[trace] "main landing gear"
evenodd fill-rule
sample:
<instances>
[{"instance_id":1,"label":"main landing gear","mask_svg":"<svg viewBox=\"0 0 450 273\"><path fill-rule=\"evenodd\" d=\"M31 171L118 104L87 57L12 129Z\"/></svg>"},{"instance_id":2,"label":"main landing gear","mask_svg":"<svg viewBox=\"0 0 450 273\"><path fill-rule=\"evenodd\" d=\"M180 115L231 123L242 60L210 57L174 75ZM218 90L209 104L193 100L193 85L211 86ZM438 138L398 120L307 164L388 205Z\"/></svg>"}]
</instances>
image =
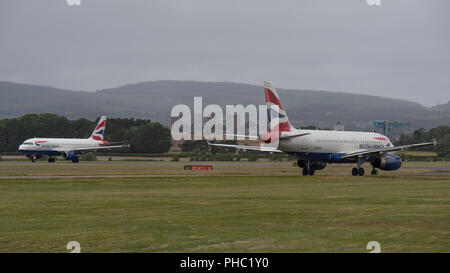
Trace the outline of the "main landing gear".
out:
<instances>
[{"instance_id":1,"label":"main landing gear","mask_svg":"<svg viewBox=\"0 0 450 273\"><path fill-rule=\"evenodd\" d=\"M315 170L310 161L304 161L300 159L301 160L298 160L297 164L301 169L302 167L302 175L305 176L309 176L307 175L313 176L315 174Z\"/></svg>"},{"instance_id":2,"label":"main landing gear","mask_svg":"<svg viewBox=\"0 0 450 273\"><path fill-rule=\"evenodd\" d=\"M364 168L356 168L356 167L352 169L352 175L355 176L364 176L365 170L364 172ZM371 172L371 175L378 175L378 169L377 171L374 167Z\"/></svg>"},{"instance_id":3,"label":"main landing gear","mask_svg":"<svg viewBox=\"0 0 450 273\"><path fill-rule=\"evenodd\" d=\"M358 158L357 167L356 167L352 169L352 176L364 176L365 173L364 168L360 167L363 165L364 161L364 159L362 158ZM376 170L372 163L372 168L371 175L378 175L378 170Z\"/></svg>"},{"instance_id":4,"label":"main landing gear","mask_svg":"<svg viewBox=\"0 0 450 273\"><path fill-rule=\"evenodd\" d=\"M55 158L51 157L49 157L48 160L49 163L54 163L55 162Z\"/></svg>"},{"instance_id":5,"label":"main landing gear","mask_svg":"<svg viewBox=\"0 0 450 273\"><path fill-rule=\"evenodd\" d=\"M315 174L315 170L311 168L307 169L308 168L303 168L302 171L302 175L305 176L309 176L307 175L313 176Z\"/></svg>"},{"instance_id":6,"label":"main landing gear","mask_svg":"<svg viewBox=\"0 0 450 273\"><path fill-rule=\"evenodd\" d=\"M364 168L360 167L364 164L364 158L360 157L358 157L357 162L357 167L352 169L352 176L364 176L365 173Z\"/></svg>"}]
</instances>

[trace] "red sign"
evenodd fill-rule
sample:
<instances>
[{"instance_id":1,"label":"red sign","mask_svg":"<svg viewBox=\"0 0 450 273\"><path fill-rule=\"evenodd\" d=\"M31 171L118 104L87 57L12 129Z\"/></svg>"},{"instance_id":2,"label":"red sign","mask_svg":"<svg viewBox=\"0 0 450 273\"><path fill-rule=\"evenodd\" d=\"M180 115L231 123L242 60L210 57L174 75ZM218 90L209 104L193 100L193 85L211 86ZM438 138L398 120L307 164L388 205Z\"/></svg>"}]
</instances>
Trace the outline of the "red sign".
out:
<instances>
[{"instance_id":1,"label":"red sign","mask_svg":"<svg viewBox=\"0 0 450 273\"><path fill-rule=\"evenodd\" d=\"M186 170L204 170L208 171L213 170L213 166L211 165L185 165L184 168Z\"/></svg>"}]
</instances>

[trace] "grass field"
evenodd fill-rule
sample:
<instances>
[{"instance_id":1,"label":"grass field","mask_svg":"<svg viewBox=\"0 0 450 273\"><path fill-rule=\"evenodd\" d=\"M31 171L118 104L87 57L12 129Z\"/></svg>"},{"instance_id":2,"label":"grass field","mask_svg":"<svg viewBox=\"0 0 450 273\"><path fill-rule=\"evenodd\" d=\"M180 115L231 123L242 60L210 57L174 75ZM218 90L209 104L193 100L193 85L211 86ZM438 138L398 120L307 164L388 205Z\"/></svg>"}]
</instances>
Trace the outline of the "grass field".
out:
<instances>
[{"instance_id":1,"label":"grass field","mask_svg":"<svg viewBox=\"0 0 450 273\"><path fill-rule=\"evenodd\" d=\"M238 175L246 168L248 173L259 174L264 176L226 176L220 173L230 173L236 166L223 165L210 176L153 177L129 178L89 178L63 177L55 179L0 179L0 252L68 252L65 247L69 241L80 241L82 252L368 252L365 247L369 241L380 241L382 252L450 252L450 175L403 175L399 172L375 177L327 176L304 177L300 176L280 176L278 171L274 177L260 171L269 167L249 164L234 172ZM49 164L22 164L0 164L1 175L9 169L9 175L21 175L19 166L33 166L27 172L51 174ZM61 172L70 174L69 168L86 168L83 173L93 172L90 168L102 169L102 164L60 164L62 169L53 170L53 174ZM139 173L144 170L124 164L117 164L107 168L130 173ZM297 169L284 162L282 170L295 173ZM171 172L171 168L180 168L179 164L158 168ZM156 170L158 164L150 164Z\"/></svg>"}]
</instances>

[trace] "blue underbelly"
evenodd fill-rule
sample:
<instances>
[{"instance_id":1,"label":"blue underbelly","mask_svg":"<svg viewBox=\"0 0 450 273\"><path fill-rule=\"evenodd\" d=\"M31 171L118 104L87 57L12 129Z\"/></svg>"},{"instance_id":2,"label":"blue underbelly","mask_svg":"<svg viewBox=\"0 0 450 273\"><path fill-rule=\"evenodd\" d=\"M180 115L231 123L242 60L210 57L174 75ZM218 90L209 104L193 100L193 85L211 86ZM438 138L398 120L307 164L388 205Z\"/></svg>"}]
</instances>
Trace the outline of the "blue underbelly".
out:
<instances>
[{"instance_id":1,"label":"blue underbelly","mask_svg":"<svg viewBox=\"0 0 450 273\"><path fill-rule=\"evenodd\" d=\"M44 151L46 150L19 150L19 152L29 155L33 154L36 155L61 155L61 153L57 151L50 150Z\"/></svg>"},{"instance_id":2,"label":"blue underbelly","mask_svg":"<svg viewBox=\"0 0 450 273\"><path fill-rule=\"evenodd\" d=\"M353 158L348 158L342 159L343 154L345 153L318 153L298 152L291 152L290 155L306 160L315 161L321 161L331 163L354 163L357 161Z\"/></svg>"}]
</instances>

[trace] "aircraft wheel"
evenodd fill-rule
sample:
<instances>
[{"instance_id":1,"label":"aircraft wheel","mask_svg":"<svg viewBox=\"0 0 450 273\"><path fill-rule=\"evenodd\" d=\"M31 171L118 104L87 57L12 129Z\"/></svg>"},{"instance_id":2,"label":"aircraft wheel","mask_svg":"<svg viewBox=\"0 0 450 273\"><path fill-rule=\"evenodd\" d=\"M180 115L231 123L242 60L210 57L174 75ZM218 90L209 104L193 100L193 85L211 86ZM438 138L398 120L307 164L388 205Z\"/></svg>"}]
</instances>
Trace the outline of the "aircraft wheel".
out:
<instances>
[{"instance_id":1,"label":"aircraft wheel","mask_svg":"<svg viewBox=\"0 0 450 273\"><path fill-rule=\"evenodd\" d=\"M309 171L309 175L312 176L315 174L315 170L314 169L310 169Z\"/></svg>"},{"instance_id":2,"label":"aircraft wheel","mask_svg":"<svg viewBox=\"0 0 450 273\"><path fill-rule=\"evenodd\" d=\"M378 170L372 170L371 173L371 175L378 175Z\"/></svg>"},{"instance_id":3,"label":"aircraft wheel","mask_svg":"<svg viewBox=\"0 0 450 273\"><path fill-rule=\"evenodd\" d=\"M55 162L55 158L48 158L48 162L50 163L54 163Z\"/></svg>"},{"instance_id":4,"label":"aircraft wheel","mask_svg":"<svg viewBox=\"0 0 450 273\"><path fill-rule=\"evenodd\" d=\"M359 168L358 173L359 176L364 176L364 169L363 168Z\"/></svg>"},{"instance_id":5,"label":"aircraft wheel","mask_svg":"<svg viewBox=\"0 0 450 273\"><path fill-rule=\"evenodd\" d=\"M303 168L302 171L303 176L305 176L309 175L309 173L307 169L305 168Z\"/></svg>"},{"instance_id":6,"label":"aircraft wheel","mask_svg":"<svg viewBox=\"0 0 450 273\"><path fill-rule=\"evenodd\" d=\"M79 161L79 160L77 157L76 159L72 159L73 164L74 163L78 163Z\"/></svg>"},{"instance_id":7,"label":"aircraft wheel","mask_svg":"<svg viewBox=\"0 0 450 273\"><path fill-rule=\"evenodd\" d=\"M357 176L358 174L358 169L357 168L353 168L352 171L352 176Z\"/></svg>"}]
</instances>

